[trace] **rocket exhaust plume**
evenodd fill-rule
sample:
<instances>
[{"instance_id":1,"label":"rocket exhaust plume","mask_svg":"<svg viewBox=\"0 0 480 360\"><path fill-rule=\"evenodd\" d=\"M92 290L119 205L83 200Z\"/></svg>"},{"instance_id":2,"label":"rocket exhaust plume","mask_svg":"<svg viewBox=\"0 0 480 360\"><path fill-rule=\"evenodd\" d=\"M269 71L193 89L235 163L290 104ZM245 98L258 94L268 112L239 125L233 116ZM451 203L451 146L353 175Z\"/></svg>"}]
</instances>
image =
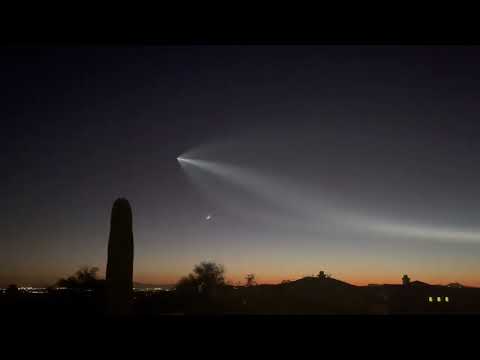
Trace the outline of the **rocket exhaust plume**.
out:
<instances>
[{"instance_id":1,"label":"rocket exhaust plume","mask_svg":"<svg viewBox=\"0 0 480 360\"><path fill-rule=\"evenodd\" d=\"M290 227L295 224L293 217L299 217L304 223L299 222L298 225L315 231L319 231L323 221L329 222L337 227L348 228L371 235L394 236L419 240L426 240L447 242L480 243L480 230L465 230L448 227L436 227L413 223L409 224L404 224L394 220L390 220L379 215L359 215L357 211L349 210L347 204L344 205L325 194L320 198L311 196L315 191L308 192L308 186L292 183L278 177L266 176L254 171L221 162L192 158L183 155L177 158L183 169L191 175L195 175L191 168L208 173L246 190L286 211L285 213L293 215L286 220L282 219L279 223L285 224L287 220Z\"/></svg>"}]
</instances>

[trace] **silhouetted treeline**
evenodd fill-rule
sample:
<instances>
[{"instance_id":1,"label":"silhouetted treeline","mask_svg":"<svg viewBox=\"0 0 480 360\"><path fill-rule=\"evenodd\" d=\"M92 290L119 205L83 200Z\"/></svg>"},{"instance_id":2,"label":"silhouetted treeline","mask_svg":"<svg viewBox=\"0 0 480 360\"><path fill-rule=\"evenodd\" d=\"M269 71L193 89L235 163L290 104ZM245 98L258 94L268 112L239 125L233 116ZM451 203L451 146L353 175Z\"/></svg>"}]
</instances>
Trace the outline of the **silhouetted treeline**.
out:
<instances>
[{"instance_id":1,"label":"silhouetted treeline","mask_svg":"<svg viewBox=\"0 0 480 360\"><path fill-rule=\"evenodd\" d=\"M204 262L195 266L192 273L181 279L173 291L158 291L154 292L138 291L134 293L132 307L132 317L147 318L169 314L298 314L420 314L471 313L480 314L480 289L464 287L459 284L451 284L447 286L436 286L416 281L393 285L355 286L336 279L322 272L317 276L306 277L295 281L286 281L276 285L255 285L252 275L247 275L245 286L234 286L227 283L223 266L210 262ZM96 279L96 268L82 268L73 276L58 283L66 285L66 289L51 288L47 294L28 294L12 285L0 298L0 308L3 314L24 316L47 315L58 315L64 317L100 317L105 316L107 308L104 289L104 281Z\"/></svg>"}]
</instances>

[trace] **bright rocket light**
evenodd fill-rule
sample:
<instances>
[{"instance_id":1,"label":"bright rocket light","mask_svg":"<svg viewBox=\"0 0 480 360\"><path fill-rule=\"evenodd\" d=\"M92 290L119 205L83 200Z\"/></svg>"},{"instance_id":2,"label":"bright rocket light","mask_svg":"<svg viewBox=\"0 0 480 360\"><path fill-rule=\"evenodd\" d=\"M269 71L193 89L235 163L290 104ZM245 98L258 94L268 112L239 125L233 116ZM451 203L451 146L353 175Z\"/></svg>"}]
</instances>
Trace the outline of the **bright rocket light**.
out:
<instances>
[{"instance_id":1,"label":"bright rocket light","mask_svg":"<svg viewBox=\"0 0 480 360\"><path fill-rule=\"evenodd\" d=\"M187 158L183 156L179 156L178 158L177 156L177 161L178 161L182 164L186 164L199 165L198 163L200 162L201 164L201 161L188 158Z\"/></svg>"}]
</instances>

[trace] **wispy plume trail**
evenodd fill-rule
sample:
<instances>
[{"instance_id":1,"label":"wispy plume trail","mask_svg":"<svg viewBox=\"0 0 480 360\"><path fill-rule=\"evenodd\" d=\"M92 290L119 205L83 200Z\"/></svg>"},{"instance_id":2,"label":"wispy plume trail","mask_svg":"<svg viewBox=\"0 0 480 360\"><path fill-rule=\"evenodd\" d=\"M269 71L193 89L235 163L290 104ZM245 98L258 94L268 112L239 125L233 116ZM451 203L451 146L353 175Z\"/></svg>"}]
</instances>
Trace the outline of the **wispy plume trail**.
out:
<instances>
[{"instance_id":1,"label":"wispy plume trail","mask_svg":"<svg viewBox=\"0 0 480 360\"><path fill-rule=\"evenodd\" d=\"M427 240L444 242L473 243L480 243L480 232L442 227L427 226L420 224L406 224L385 219L378 216L366 216L340 206L329 196L318 197L318 189L314 192L290 179L264 175L257 171L221 162L183 157L179 157L179 161L186 171L192 178L196 178L195 182L214 197L216 192L214 187L208 185L198 177L198 171L212 175L249 193L276 207L284 215L279 215L264 213L258 215L264 219L287 226L314 232L320 232L327 226L339 227L365 235L386 236L426 241Z\"/></svg>"},{"instance_id":2,"label":"wispy plume trail","mask_svg":"<svg viewBox=\"0 0 480 360\"><path fill-rule=\"evenodd\" d=\"M345 219L345 223L360 230L392 236L422 240L430 240L454 243L480 243L480 231L467 231L450 227L434 226L428 226L420 224L414 224L396 223L392 221L374 218L349 215Z\"/></svg>"}]
</instances>

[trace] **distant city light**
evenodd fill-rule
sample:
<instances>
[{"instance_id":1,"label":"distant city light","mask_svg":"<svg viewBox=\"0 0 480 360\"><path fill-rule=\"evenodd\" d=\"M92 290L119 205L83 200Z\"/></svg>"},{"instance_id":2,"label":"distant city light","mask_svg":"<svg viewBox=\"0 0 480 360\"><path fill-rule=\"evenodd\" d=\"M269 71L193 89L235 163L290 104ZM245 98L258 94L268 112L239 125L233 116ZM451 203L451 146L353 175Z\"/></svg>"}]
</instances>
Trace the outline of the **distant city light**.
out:
<instances>
[{"instance_id":1,"label":"distant city light","mask_svg":"<svg viewBox=\"0 0 480 360\"><path fill-rule=\"evenodd\" d=\"M171 289L164 288L160 287L157 287L153 288L134 288L132 289L136 292L151 292L166 291L170 291Z\"/></svg>"}]
</instances>

